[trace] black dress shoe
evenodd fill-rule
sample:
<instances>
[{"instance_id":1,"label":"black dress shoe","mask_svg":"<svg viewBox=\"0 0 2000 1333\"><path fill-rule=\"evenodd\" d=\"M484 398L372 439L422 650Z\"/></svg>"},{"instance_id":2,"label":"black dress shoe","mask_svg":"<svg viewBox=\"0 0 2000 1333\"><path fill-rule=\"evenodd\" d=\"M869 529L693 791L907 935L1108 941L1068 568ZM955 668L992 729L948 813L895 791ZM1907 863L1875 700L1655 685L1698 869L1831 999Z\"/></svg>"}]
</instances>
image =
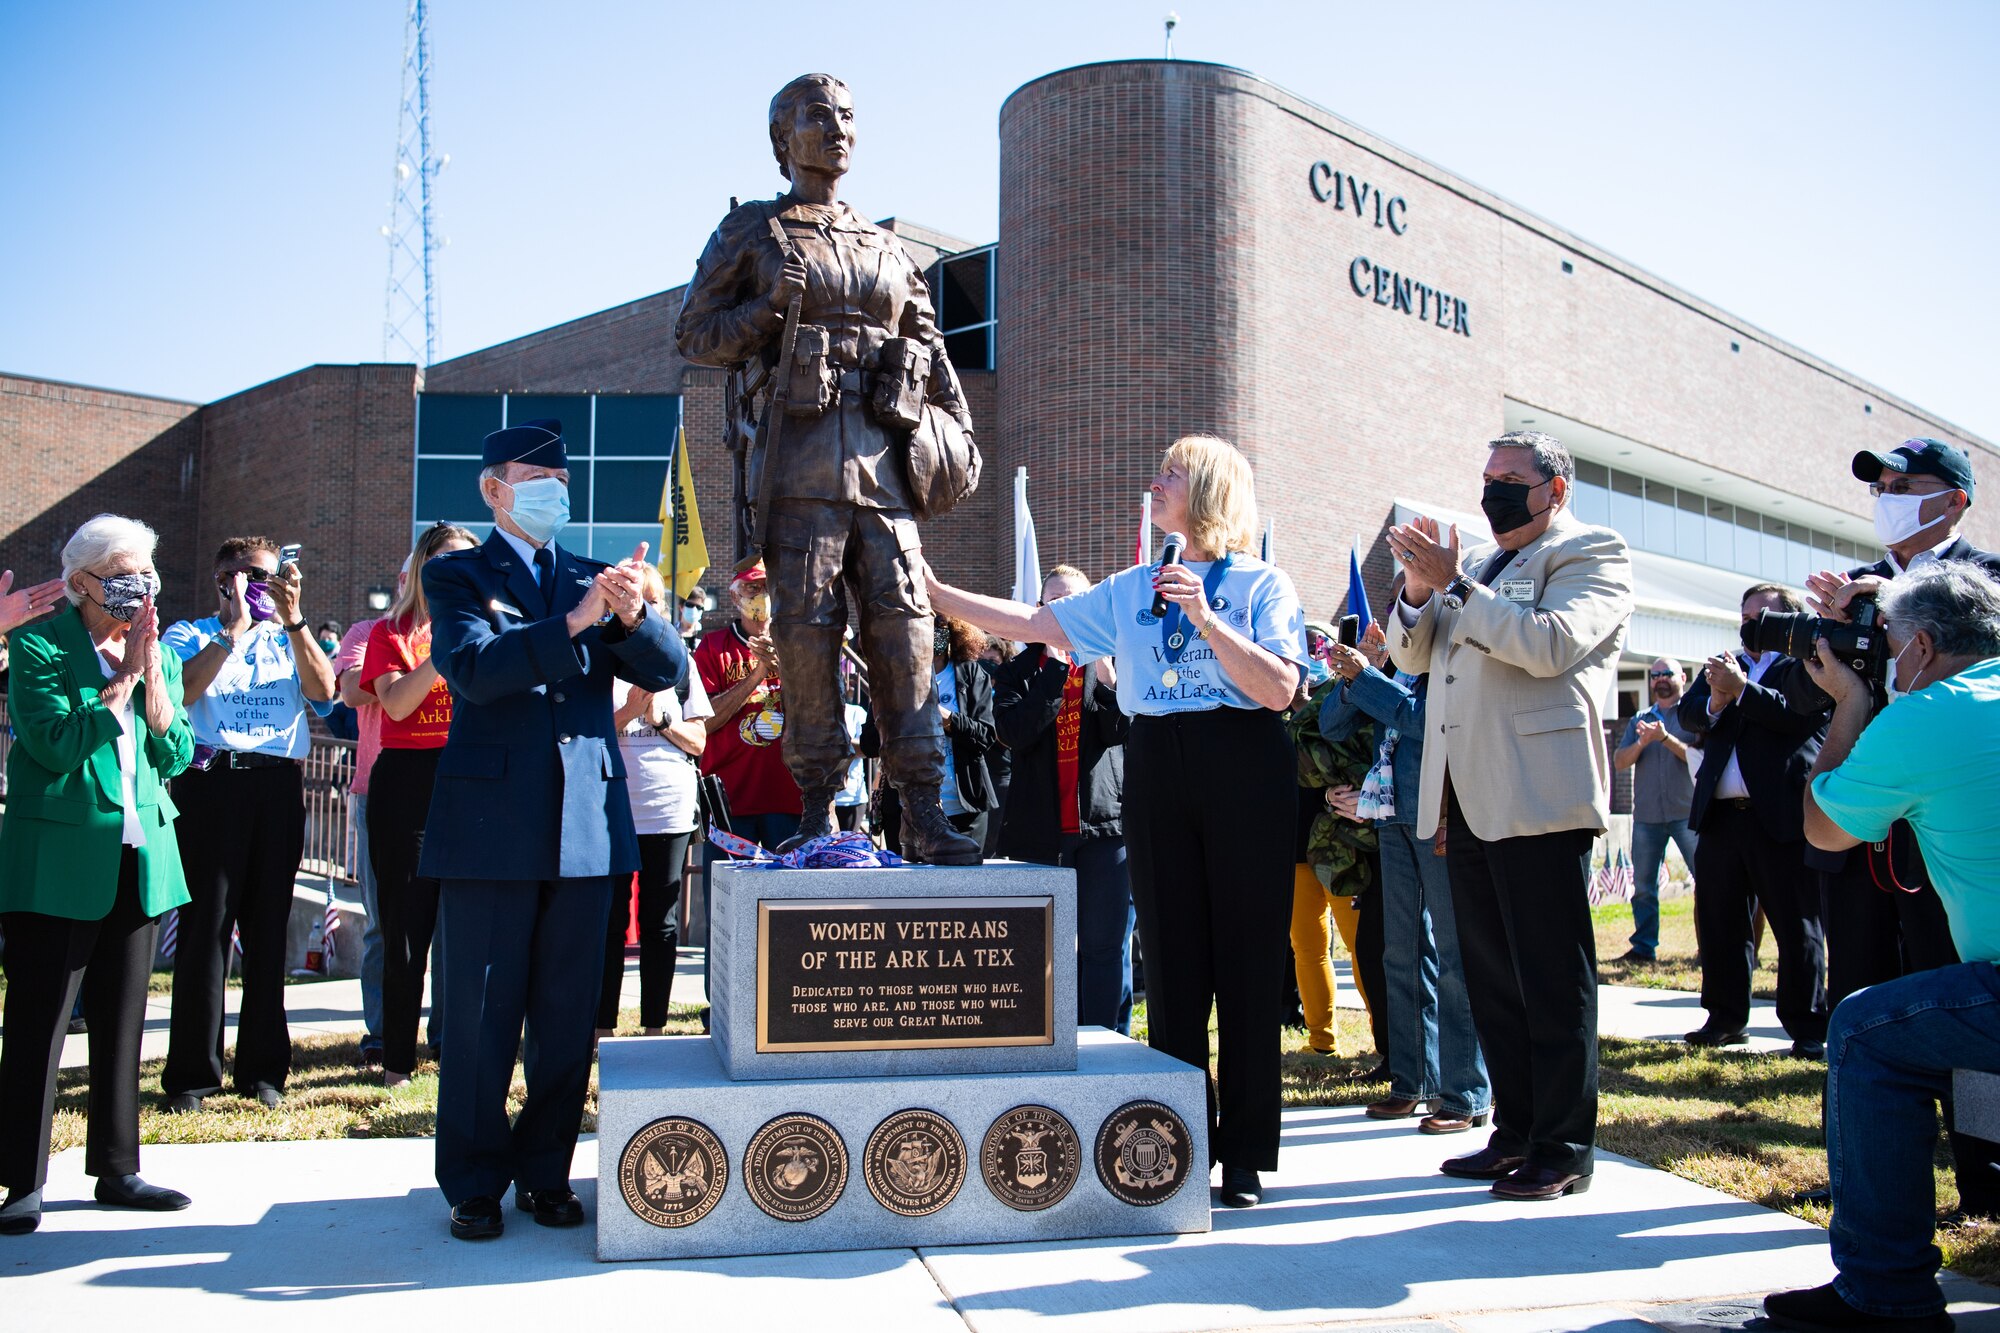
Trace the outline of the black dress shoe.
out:
<instances>
[{"instance_id":1,"label":"black dress shoe","mask_svg":"<svg viewBox=\"0 0 2000 1333\"><path fill-rule=\"evenodd\" d=\"M1567 1195L1584 1193L1591 1187L1592 1177L1588 1172L1581 1173L1558 1168L1524 1165L1512 1173L1495 1181L1491 1191L1496 1197L1516 1200L1547 1201L1558 1199Z\"/></svg>"},{"instance_id":2,"label":"black dress shoe","mask_svg":"<svg viewBox=\"0 0 2000 1333\"><path fill-rule=\"evenodd\" d=\"M450 1231L453 1238L468 1241L496 1238L504 1232L504 1217L499 1201L491 1196L476 1196L452 1208L450 1215Z\"/></svg>"},{"instance_id":3,"label":"black dress shoe","mask_svg":"<svg viewBox=\"0 0 2000 1333\"><path fill-rule=\"evenodd\" d=\"M540 1190L527 1190L516 1187L516 1200L518 1209L530 1213L538 1224L551 1227L562 1227L580 1224L584 1219L584 1210L577 1196L567 1188Z\"/></svg>"},{"instance_id":4,"label":"black dress shoe","mask_svg":"<svg viewBox=\"0 0 2000 1333\"><path fill-rule=\"evenodd\" d=\"M42 1214L42 1196L40 1190L32 1191L11 1191L8 1195L5 1204L0 1206L0 1235L20 1235L32 1233L38 1228Z\"/></svg>"},{"instance_id":5,"label":"black dress shoe","mask_svg":"<svg viewBox=\"0 0 2000 1333\"><path fill-rule=\"evenodd\" d=\"M1458 1178L1488 1180L1497 1180L1514 1172L1525 1164L1525 1156L1508 1154L1489 1145L1475 1153L1445 1160L1440 1167L1441 1173Z\"/></svg>"},{"instance_id":6,"label":"black dress shoe","mask_svg":"<svg viewBox=\"0 0 2000 1333\"><path fill-rule=\"evenodd\" d=\"M1830 1283L1817 1288L1771 1293L1764 1301L1765 1312L1777 1327L1808 1330L1835 1330L1858 1329L1875 1330L1879 1333L1943 1333L1956 1327L1952 1317L1942 1310L1933 1314L1913 1317L1877 1316L1860 1311L1849 1305Z\"/></svg>"},{"instance_id":7,"label":"black dress shoe","mask_svg":"<svg viewBox=\"0 0 2000 1333\"><path fill-rule=\"evenodd\" d=\"M1792 1043L1789 1054L1795 1058L1814 1060L1825 1060L1825 1046L1823 1041L1805 1040L1797 1040Z\"/></svg>"},{"instance_id":8,"label":"black dress shoe","mask_svg":"<svg viewBox=\"0 0 2000 1333\"><path fill-rule=\"evenodd\" d=\"M1813 1204L1822 1204L1831 1205L1832 1199L1830 1187L1823 1186L1818 1188L1792 1194L1790 1200L1794 1205Z\"/></svg>"},{"instance_id":9,"label":"black dress shoe","mask_svg":"<svg viewBox=\"0 0 2000 1333\"><path fill-rule=\"evenodd\" d=\"M1640 963L1651 964L1657 961L1655 953L1642 951L1635 947L1628 950L1625 954L1621 955L1613 961L1618 963L1635 964Z\"/></svg>"},{"instance_id":10,"label":"black dress shoe","mask_svg":"<svg viewBox=\"0 0 2000 1333\"><path fill-rule=\"evenodd\" d=\"M1220 1200L1226 1207L1243 1208L1257 1205L1261 1200L1261 1184L1258 1172L1249 1168L1230 1166L1225 1164L1222 1169Z\"/></svg>"},{"instance_id":11,"label":"black dress shoe","mask_svg":"<svg viewBox=\"0 0 2000 1333\"><path fill-rule=\"evenodd\" d=\"M279 1089L269 1084L255 1084L245 1093L267 1109L276 1109L281 1103L281 1093Z\"/></svg>"},{"instance_id":12,"label":"black dress shoe","mask_svg":"<svg viewBox=\"0 0 2000 1333\"><path fill-rule=\"evenodd\" d=\"M1700 1028L1685 1035L1686 1044L1701 1047L1717 1047L1747 1045L1748 1039L1746 1031L1740 1027L1729 1027L1708 1022Z\"/></svg>"},{"instance_id":13,"label":"black dress shoe","mask_svg":"<svg viewBox=\"0 0 2000 1333\"><path fill-rule=\"evenodd\" d=\"M204 1104L203 1098L193 1094L183 1093L168 1095L165 1100L165 1110L171 1114L187 1114L201 1112Z\"/></svg>"},{"instance_id":14,"label":"black dress shoe","mask_svg":"<svg viewBox=\"0 0 2000 1333\"><path fill-rule=\"evenodd\" d=\"M187 1208L191 1201L187 1196L176 1191L148 1184L136 1174L99 1177L94 1192L97 1202L112 1206L154 1211L177 1211Z\"/></svg>"}]
</instances>

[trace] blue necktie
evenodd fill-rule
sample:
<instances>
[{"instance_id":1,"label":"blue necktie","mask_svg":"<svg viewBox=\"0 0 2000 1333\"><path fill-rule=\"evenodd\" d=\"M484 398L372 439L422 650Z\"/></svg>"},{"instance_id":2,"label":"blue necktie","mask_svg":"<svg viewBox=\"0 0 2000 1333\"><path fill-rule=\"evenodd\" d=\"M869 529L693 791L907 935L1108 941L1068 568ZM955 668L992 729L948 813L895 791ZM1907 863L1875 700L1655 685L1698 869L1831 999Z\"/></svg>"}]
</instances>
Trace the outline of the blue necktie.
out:
<instances>
[{"instance_id":1,"label":"blue necktie","mask_svg":"<svg viewBox=\"0 0 2000 1333\"><path fill-rule=\"evenodd\" d=\"M545 610L552 611L553 605L554 561L552 548L545 545L536 551L534 560L538 585L545 603Z\"/></svg>"}]
</instances>

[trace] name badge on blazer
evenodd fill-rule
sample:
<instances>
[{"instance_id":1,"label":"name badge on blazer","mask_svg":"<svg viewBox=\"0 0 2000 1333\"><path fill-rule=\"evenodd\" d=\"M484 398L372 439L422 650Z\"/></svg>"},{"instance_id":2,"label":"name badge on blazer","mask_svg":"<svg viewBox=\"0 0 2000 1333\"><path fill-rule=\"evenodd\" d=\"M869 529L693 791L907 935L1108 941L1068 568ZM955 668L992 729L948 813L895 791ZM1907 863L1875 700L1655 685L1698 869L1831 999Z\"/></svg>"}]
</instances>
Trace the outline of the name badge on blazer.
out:
<instances>
[{"instance_id":1,"label":"name badge on blazer","mask_svg":"<svg viewBox=\"0 0 2000 1333\"><path fill-rule=\"evenodd\" d=\"M1500 595L1509 601L1527 604L1533 603L1536 595L1534 579L1501 579L1497 589Z\"/></svg>"},{"instance_id":2,"label":"name badge on blazer","mask_svg":"<svg viewBox=\"0 0 2000 1333\"><path fill-rule=\"evenodd\" d=\"M525 613L515 607L496 598L491 601L489 605L491 610L525 619Z\"/></svg>"}]
</instances>

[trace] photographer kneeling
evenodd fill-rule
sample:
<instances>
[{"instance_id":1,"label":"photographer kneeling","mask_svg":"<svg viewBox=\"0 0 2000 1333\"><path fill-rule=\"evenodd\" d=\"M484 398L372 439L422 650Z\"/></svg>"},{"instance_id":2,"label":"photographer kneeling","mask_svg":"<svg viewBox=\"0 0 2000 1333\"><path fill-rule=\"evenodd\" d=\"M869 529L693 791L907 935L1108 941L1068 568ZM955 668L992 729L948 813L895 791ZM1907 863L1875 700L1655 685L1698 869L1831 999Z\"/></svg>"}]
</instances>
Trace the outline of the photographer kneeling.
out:
<instances>
[{"instance_id":1,"label":"photographer kneeling","mask_svg":"<svg viewBox=\"0 0 2000 1333\"><path fill-rule=\"evenodd\" d=\"M1935 1223L1931 1165L1938 1135L1934 1103L1949 1091L1953 1068L2000 1071L2000 855L1993 851L1990 813L2000 794L2000 584L1970 562L1946 561L1911 570L1881 592L1892 703L1873 719L1869 684L1821 642L1811 676L1835 701L1834 715L1803 800L1805 833L1814 846L1831 852L1882 839L1899 818L1913 828L1948 916L1962 964L1913 974L1856 992L1834 1010L1827 1042L1826 1129L1834 1210L1829 1241L1839 1276L1828 1286L1768 1296L1765 1311L1783 1327L1949 1329L1952 1325L1935 1275L1942 1257L1931 1241Z\"/></svg>"}]
</instances>

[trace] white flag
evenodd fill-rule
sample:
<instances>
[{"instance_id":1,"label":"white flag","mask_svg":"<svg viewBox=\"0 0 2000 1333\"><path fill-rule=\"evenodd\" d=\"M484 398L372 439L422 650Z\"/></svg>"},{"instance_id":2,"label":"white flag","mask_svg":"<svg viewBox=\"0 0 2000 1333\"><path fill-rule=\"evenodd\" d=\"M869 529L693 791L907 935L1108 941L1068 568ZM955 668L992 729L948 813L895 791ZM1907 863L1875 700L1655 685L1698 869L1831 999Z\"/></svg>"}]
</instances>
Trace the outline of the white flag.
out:
<instances>
[{"instance_id":1,"label":"white flag","mask_svg":"<svg viewBox=\"0 0 2000 1333\"><path fill-rule=\"evenodd\" d=\"M1014 581L1012 595L1015 600L1032 605L1039 599L1042 582L1035 531L1027 500L1027 470L1023 467L1016 471L1014 501L1015 511L1014 532L1015 540Z\"/></svg>"}]
</instances>

